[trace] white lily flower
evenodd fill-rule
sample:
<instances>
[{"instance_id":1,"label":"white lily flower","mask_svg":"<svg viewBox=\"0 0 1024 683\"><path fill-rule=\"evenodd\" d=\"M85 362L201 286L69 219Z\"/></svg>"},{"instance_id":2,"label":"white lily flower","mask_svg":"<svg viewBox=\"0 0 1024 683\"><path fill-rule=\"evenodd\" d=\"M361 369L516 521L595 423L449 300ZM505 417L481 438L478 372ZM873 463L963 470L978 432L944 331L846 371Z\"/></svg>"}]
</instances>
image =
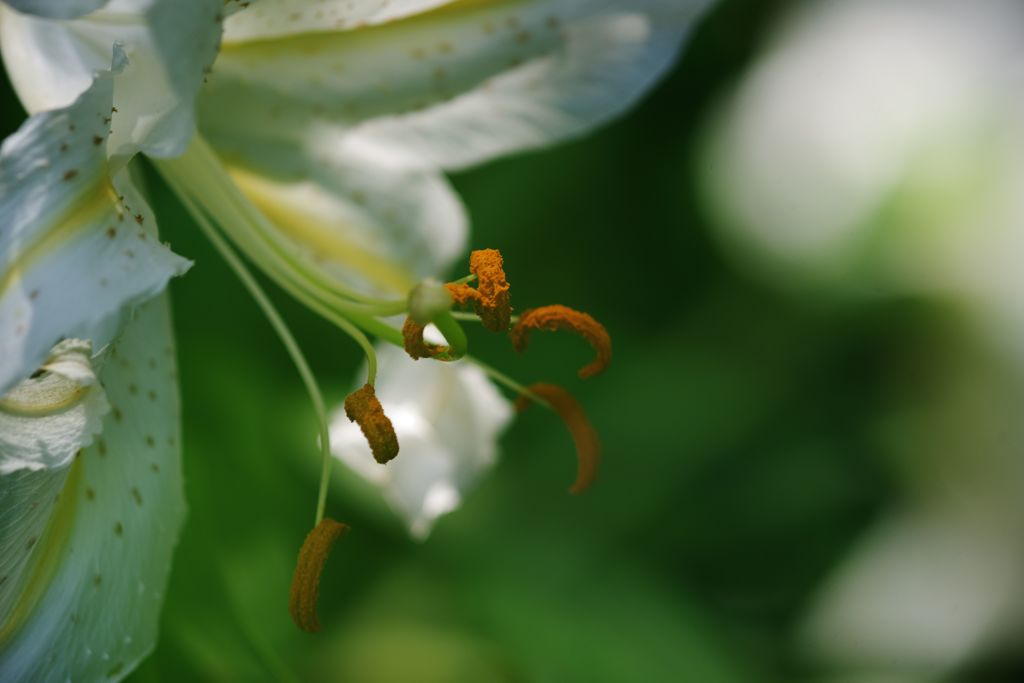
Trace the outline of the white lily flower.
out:
<instances>
[{"instance_id":1,"label":"white lily flower","mask_svg":"<svg viewBox=\"0 0 1024 683\"><path fill-rule=\"evenodd\" d=\"M417 279L440 272L462 249L464 231L460 208L439 171L465 168L502 154L534 148L579 135L625 110L673 61L689 25L706 3L662 1L613 2L586 0L481 3L433 1L357 2L366 13L345 19L340 1L318 5L278 0L258 4L226 21L225 44L200 103L200 127L237 182L291 243L316 244L319 260L351 284L357 274L371 281L377 291L406 293ZM340 418L335 421L336 453L360 474L381 487L386 498L406 519L414 536L425 537L435 517L456 507L482 465L490 464L494 447L435 430L421 418L426 405L396 404L399 380L384 369L388 395L378 392L407 455L384 467L370 460L367 448L357 446L359 429ZM484 405L496 404L472 368L410 372L405 395L425 398L442 385L472 381ZM463 431L496 437L503 414L495 407L493 414L469 412L477 427L463 425ZM404 277L382 263L406 263ZM479 461L463 453L472 442Z\"/></svg>"},{"instance_id":2,"label":"white lily flower","mask_svg":"<svg viewBox=\"0 0 1024 683\"><path fill-rule=\"evenodd\" d=\"M401 346L404 338L386 319L408 310L407 295L417 282L446 268L465 246L465 213L442 172L578 135L625 110L664 73L703 2L579 0L480 3L467 0L255 0L12 0L0 7L0 50L12 84L32 117L4 143L0 163L0 395L18 426L1 445L0 480L4 577L0 578L0 673L45 679L123 677L153 645L156 613L181 515L176 400L171 359L168 323L160 292L190 265L158 242L155 219L131 178L131 159L145 153L272 319L320 412L325 463L329 461L326 418L315 382L298 347L233 249L238 249L278 285L352 336L368 352L370 381L363 397L372 410L375 355L365 332ZM489 461L508 409L475 370L421 368L418 373L455 372L454 386L476 393L488 410L467 414L481 438L445 454L459 453L467 460ZM454 349L465 349L461 329L445 311L437 321ZM461 486L479 468L446 464L451 487ZM431 502L427 517L455 504L456 492L447 492L447 503ZM60 490L60 506L46 506L47 495ZM316 626L306 604L301 623ZM6 552L24 540L22 556ZM323 487L316 519L324 516Z\"/></svg>"},{"instance_id":3,"label":"white lily flower","mask_svg":"<svg viewBox=\"0 0 1024 683\"><path fill-rule=\"evenodd\" d=\"M425 363L413 361L400 349L382 346L378 351L380 370L376 387L377 396L394 425L402 450L401 455L385 467L376 462L359 428L339 410L331 420L331 441L335 456L363 478L381 489L386 500L405 520L412 535L420 540L426 538L435 520L459 506L464 493L497 459L497 439L513 418L511 405L493 386L483 371L475 366L463 363Z\"/></svg>"}]
</instances>

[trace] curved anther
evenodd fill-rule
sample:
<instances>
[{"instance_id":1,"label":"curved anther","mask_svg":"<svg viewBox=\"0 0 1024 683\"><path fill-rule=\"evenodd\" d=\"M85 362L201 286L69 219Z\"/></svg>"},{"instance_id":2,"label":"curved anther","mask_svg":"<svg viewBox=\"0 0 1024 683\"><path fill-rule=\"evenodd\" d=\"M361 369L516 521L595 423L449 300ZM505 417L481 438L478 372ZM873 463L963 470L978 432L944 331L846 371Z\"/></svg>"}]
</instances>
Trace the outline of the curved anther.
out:
<instances>
[{"instance_id":1,"label":"curved anther","mask_svg":"<svg viewBox=\"0 0 1024 683\"><path fill-rule=\"evenodd\" d=\"M411 317L407 317L402 329L402 334L404 341L404 348L407 354L414 360L425 358L437 358L447 352L447 347L428 343L424 339L424 332L426 325L418 323Z\"/></svg>"},{"instance_id":2,"label":"curved anther","mask_svg":"<svg viewBox=\"0 0 1024 683\"><path fill-rule=\"evenodd\" d=\"M425 325L417 322L410 316L406 319L402 329L404 348L409 356L414 360L426 358L449 362L459 360L468 352L468 342L464 331L455 319L447 311L434 318L433 323L445 338L449 346L431 344L424 341Z\"/></svg>"},{"instance_id":3,"label":"curved anther","mask_svg":"<svg viewBox=\"0 0 1024 683\"><path fill-rule=\"evenodd\" d=\"M598 436L581 406L571 394L557 385L538 383L527 388L530 393L546 401L564 422L573 439L577 454L578 461L577 478L569 490L574 495L581 494L591 486L595 479L599 468L601 447ZM533 401L529 395L524 394L518 397L515 405L517 411L523 412Z\"/></svg>"},{"instance_id":4,"label":"curved anther","mask_svg":"<svg viewBox=\"0 0 1024 683\"><path fill-rule=\"evenodd\" d=\"M498 250L486 249L473 251L470 258L470 272L478 278L477 290L478 298L474 305L484 327L494 332L504 332L509 329L511 314L510 287L503 269L503 258Z\"/></svg>"},{"instance_id":5,"label":"curved anther","mask_svg":"<svg viewBox=\"0 0 1024 683\"><path fill-rule=\"evenodd\" d=\"M517 323L510 332L511 339L516 350L522 352L527 348L530 331L537 329L549 331L568 330L580 335L594 348L596 355L593 361L579 370L579 376L585 379L602 372L610 363L612 356L612 344L609 334L601 324L588 314L574 310L562 305L551 305L525 311L520 315Z\"/></svg>"},{"instance_id":6,"label":"curved anther","mask_svg":"<svg viewBox=\"0 0 1024 683\"><path fill-rule=\"evenodd\" d=\"M325 517L307 536L300 550L291 586L289 611L294 622L300 629L313 633L321 629L316 612L321 576L332 546L340 538L349 532L350 526Z\"/></svg>"},{"instance_id":7,"label":"curved anther","mask_svg":"<svg viewBox=\"0 0 1024 683\"><path fill-rule=\"evenodd\" d=\"M496 332L504 332L508 330L511 318L510 287L503 269L503 260L499 251L492 249L472 251L470 259L470 271L476 278L478 285L476 289L464 283L448 283L446 287L455 305L463 309L471 304L486 329Z\"/></svg>"},{"instance_id":8,"label":"curved anther","mask_svg":"<svg viewBox=\"0 0 1024 683\"><path fill-rule=\"evenodd\" d=\"M464 308L479 301L480 296L477 290L467 284L461 283L448 283L445 286L455 306Z\"/></svg>"},{"instance_id":9,"label":"curved anther","mask_svg":"<svg viewBox=\"0 0 1024 683\"><path fill-rule=\"evenodd\" d=\"M385 414L372 385L367 384L348 396L343 405L349 419L358 424L369 444L375 460L383 465L398 455L399 445L394 428L390 420Z\"/></svg>"}]
</instances>

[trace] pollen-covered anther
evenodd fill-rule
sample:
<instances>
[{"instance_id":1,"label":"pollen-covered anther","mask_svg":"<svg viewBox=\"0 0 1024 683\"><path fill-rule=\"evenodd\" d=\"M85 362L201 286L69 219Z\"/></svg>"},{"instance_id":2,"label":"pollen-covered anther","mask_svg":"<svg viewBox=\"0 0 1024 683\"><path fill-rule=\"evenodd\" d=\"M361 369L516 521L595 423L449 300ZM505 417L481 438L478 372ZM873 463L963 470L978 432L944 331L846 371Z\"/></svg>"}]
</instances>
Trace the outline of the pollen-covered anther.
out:
<instances>
[{"instance_id":1,"label":"pollen-covered anther","mask_svg":"<svg viewBox=\"0 0 1024 683\"><path fill-rule=\"evenodd\" d=\"M394 428L390 420L385 414L372 385L367 384L349 395L344 402L344 409L349 419L358 424L369 444L374 458L379 464L385 464L398 455L399 445Z\"/></svg>"},{"instance_id":2,"label":"pollen-covered anther","mask_svg":"<svg viewBox=\"0 0 1024 683\"><path fill-rule=\"evenodd\" d=\"M402 334L404 341L404 348L407 354L414 360L443 357L448 350L445 346L426 343L424 337L425 325L416 322L412 317L408 317L403 325Z\"/></svg>"},{"instance_id":3,"label":"pollen-covered anther","mask_svg":"<svg viewBox=\"0 0 1024 683\"><path fill-rule=\"evenodd\" d=\"M508 330L511 319L510 286L503 269L503 260L499 251L492 249L472 251L470 259L470 272L477 278L477 288L461 283L450 283L446 285L455 305L462 308L472 305L481 322L486 329L497 332L504 332Z\"/></svg>"},{"instance_id":4,"label":"pollen-covered anther","mask_svg":"<svg viewBox=\"0 0 1024 683\"><path fill-rule=\"evenodd\" d=\"M547 402L563 421L571 434L576 449L578 462L576 480L568 491L575 495L581 494L591 486L596 478L599 467L601 446L598 436L582 407L570 393L557 385L538 383L527 388L529 392ZM534 401L530 396L525 394L518 397L515 406L518 413L524 410Z\"/></svg>"},{"instance_id":5,"label":"pollen-covered anther","mask_svg":"<svg viewBox=\"0 0 1024 683\"><path fill-rule=\"evenodd\" d=\"M477 290L464 283L448 283L446 286L447 290L456 306L463 308L475 303L479 300L480 296Z\"/></svg>"},{"instance_id":6,"label":"pollen-covered anther","mask_svg":"<svg viewBox=\"0 0 1024 683\"><path fill-rule=\"evenodd\" d=\"M321 628L316 612L321 576L332 546L340 538L349 532L350 526L326 517L308 534L300 550L291 586L289 611L294 622L300 629L311 633L318 632Z\"/></svg>"},{"instance_id":7,"label":"pollen-covered anther","mask_svg":"<svg viewBox=\"0 0 1024 683\"><path fill-rule=\"evenodd\" d=\"M604 327L599 322L589 315L561 305L551 305L525 311L521 314L517 323L510 332L511 339L516 350L521 352L527 349L530 331L537 329L549 331L568 330L580 335L594 348L596 355L593 361L579 370L579 376L584 379L591 377L605 370L612 358L612 345L610 336Z\"/></svg>"},{"instance_id":8,"label":"pollen-covered anther","mask_svg":"<svg viewBox=\"0 0 1024 683\"><path fill-rule=\"evenodd\" d=\"M510 287L503 269L503 258L498 250L485 249L473 251L470 258L470 272L477 277L478 283L477 287L478 299L474 305L484 327L494 332L504 332L509 329L511 314Z\"/></svg>"}]
</instances>

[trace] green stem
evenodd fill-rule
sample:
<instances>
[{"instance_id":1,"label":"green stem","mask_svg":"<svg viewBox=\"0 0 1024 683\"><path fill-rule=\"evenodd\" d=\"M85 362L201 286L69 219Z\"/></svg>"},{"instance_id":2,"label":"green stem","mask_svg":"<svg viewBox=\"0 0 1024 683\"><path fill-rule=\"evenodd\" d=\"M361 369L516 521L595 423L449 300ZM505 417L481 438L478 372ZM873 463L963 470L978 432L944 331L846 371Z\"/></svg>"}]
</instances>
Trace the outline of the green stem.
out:
<instances>
[{"instance_id":1,"label":"green stem","mask_svg":"<svg viewBox=\"0 0 1024 683\"><path fill-rule=\"evenodd\" d=\"M481 318L476 314L471 312L457 311L450 311L453 318L460 321L481 322ZM519 316L510 316L510 323L513 325L519 321Z\"/></svg>"},{"instance_id":2,"label":"green stem","mask_svg":"<svg viewBox=\"0 0 1024 683\"><path fill-rule=\"evenodd\" d=\"M553 406L547 401L510 377L482 361L474 357L467 355L463 360L477 366L495 381L507 387L518 395L523 395L529 398L534 402L543 407L554 412Z\"/></svg>"},{"instance_id":3,"label":"green stem","mask_svg":"<svg viewBox=\"0 0 1024 683\"><path fill-rule=\"evenodd\" d=\"M323 519L331 460L330 439L325 404L314 376L298 344L280 315L259 284L240 259L216 230L207 217L194 202L174 181L169 179L170 185L211 243L242 283L259 306L281 340L301 377L316 412L319 422L322 468L316 515L315 526Z\"/></svg>"},{"instance_id":4,"label":"green stem","mask_svg":"<svg viewBox=\"0 0 1024 683\"><path fill-rule=\"evenodd\" d=\"M435 318L433 323L443 335L448 343L450 357L446 360L457 360L465 356L468 350L468 341L465 332L452 316L450 312L445 312Z\"/></svg>"}]
</instances>

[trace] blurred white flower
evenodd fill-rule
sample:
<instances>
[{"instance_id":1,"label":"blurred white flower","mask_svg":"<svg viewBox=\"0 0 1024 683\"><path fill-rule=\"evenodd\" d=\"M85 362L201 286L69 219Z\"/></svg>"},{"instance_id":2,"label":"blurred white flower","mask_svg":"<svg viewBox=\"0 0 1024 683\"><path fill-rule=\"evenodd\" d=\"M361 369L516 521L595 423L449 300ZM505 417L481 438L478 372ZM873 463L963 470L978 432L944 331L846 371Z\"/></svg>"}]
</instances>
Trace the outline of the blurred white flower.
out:
<instances>
[{"instance_id":1,"label":"blurred white flower","mask_svg":"<svg viewBox=\"0 0 1024 683\"><path fill-rule=\"evenodd\" d=\"M497 439L512 419L512 408L479 368L467 363L418 362L409 358L400 348L382 347L379 351L380 372L376 388L377 395L393 424L401 446L401 455L385 466L377 464L359 428L339 410L331 421L331 442L334 453L344 464L381 490L386 500L406 522L412 535L420 539L426 538L435 520L459 506L465 494L485 471L494 465L498 454Z\"/></svg>"},{"instance_id":2,"label":"blurred white flower","mask_svg":"<svg viewBox=\"0 0 1024 683\"><path fill-rule=\"evenodd\" d=\"M788 283L835 286L860 295L937 294L968 305L994 340L1024 358L1024 284L1018 259L1024 244L1024 6L1013 0L982 0L978 2L857 0L843 3L812 3L785 23L714 123L705 165L708 196L719 215L726 242L747 263Z\"/></svg>"},{"instance_id":3,"label":"blurred white flower","mask_svg":"<svg viewBox=\"0 0 1024 683\"><path fill-rule=\"evenodd\" d=\"M806 4L782 28L715 121L705 159L708 195L719 216L727 245L748 264L784 283L858 296L929 295L960 303L991 341L1024 362L1024 49L1024 6L1013 0L987 0L965 3L954 0L852 0ZM1021 605L1024 556L1021 498L1024 475L1020 461L1019 378L1004 366L994 369L967 353L940 371L942 383L927 406L900 427L911 436L897 450L914 461L907 500L867 535L813 603L801 634L810 656L843 668L845 680L936 680L995 642Z\"/></svg>"}]
</instances>

